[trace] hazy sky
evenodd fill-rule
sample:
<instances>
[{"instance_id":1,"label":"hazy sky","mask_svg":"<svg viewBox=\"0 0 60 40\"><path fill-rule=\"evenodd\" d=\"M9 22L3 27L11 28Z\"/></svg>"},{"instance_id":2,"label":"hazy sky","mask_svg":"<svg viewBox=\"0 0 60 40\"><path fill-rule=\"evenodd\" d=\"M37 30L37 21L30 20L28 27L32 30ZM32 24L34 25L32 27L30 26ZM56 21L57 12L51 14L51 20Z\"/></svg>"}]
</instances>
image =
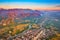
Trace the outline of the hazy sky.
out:
<instances>
[{"instance_id":1,"label":"hazy sky","mask_svg":"<svg viewBox=\"0 0 60 40\"><path fill-rule=\"evenodd\" d=\"M28 9L26 8L32 9L45 10L60 10L60 0L0 0L0 8L10 9L13 8L19 8Z\"/></svg>"}]
</instances>

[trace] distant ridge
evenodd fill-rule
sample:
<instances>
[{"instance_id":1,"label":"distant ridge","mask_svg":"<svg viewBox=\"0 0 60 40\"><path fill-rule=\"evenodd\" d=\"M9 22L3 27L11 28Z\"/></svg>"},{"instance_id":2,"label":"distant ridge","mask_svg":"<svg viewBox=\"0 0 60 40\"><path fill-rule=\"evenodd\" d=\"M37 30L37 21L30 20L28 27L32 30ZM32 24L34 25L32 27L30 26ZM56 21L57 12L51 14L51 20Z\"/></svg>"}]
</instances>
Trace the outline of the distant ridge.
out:
<instances>
[{"instance_id":1,"label":"distant ridge","mask_svg":"<svg viewBox=\"0 0 60 40\"><path fill-rule=\"evenodd\" d=\"M26 9L4 9L0 8L0 16L5 16L10 14L13 15L18 15L15 17L28 17L32 16L37 17L42 16L40 15L44 13L43 12L39 10Z\"/></svg>"}]
</instances>

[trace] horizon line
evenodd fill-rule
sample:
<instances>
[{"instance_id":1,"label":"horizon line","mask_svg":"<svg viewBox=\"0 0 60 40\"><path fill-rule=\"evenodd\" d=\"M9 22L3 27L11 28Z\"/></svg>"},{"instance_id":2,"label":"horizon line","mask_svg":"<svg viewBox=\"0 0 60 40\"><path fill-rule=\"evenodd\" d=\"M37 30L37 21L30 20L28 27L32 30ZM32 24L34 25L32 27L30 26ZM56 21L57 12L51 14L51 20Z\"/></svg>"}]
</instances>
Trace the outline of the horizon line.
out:
<instances>
[{"instance_id":1,"label":"horizon line","mask_svg":"<svg viewBox=\"0 0 60 40\"><path fill-rule=\"evenodd\" d=\"M60 6L59 8L52 9L50 8L51 9L44 8L46 9L38 8L34 9L30 8L0 8L0 10L3 9L7 10L12 9L26 9L37 10L60 10Z\"/></svg>"}]
</instances>

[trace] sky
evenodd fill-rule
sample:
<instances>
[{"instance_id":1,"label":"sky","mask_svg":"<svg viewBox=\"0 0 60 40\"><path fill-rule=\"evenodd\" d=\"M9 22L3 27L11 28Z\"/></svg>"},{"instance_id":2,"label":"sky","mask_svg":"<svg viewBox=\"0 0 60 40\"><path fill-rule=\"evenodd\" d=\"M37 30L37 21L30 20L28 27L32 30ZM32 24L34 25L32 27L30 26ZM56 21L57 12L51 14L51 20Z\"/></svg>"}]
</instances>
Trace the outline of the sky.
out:
<instances>
[{"instance_id":1,"label":"sky","mask_svg":"<svg viewBox=\"0 0 60 40\"><path fill-rule=\"evenodd\" d=\"M43 10L60 10L60 0L0 0L0 8L8 9L19 8L26 9L30 9Z\"/></svg>"}]
</instances>

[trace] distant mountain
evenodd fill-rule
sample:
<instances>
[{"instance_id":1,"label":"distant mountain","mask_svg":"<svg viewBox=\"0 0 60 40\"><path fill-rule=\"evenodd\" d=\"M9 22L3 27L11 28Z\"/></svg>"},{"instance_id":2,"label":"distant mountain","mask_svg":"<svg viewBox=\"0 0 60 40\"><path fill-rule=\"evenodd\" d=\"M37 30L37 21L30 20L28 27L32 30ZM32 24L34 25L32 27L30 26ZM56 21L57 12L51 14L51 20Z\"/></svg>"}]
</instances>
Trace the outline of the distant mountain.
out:
<instances>
[{"instance_id":1,"label":"distant mountain","mask_svg":"<svg viewBox=\"0 0 60 40\"><path fill-rule=\"evenodd\" d=\"M0 16L4 16L5 17L9 15L15 15L17 17L23 17L34 16L36 17L40 16L42 16L40 15L44 13L38 10L26 9L0 9Z\"/></svg>"}]
</instances>

